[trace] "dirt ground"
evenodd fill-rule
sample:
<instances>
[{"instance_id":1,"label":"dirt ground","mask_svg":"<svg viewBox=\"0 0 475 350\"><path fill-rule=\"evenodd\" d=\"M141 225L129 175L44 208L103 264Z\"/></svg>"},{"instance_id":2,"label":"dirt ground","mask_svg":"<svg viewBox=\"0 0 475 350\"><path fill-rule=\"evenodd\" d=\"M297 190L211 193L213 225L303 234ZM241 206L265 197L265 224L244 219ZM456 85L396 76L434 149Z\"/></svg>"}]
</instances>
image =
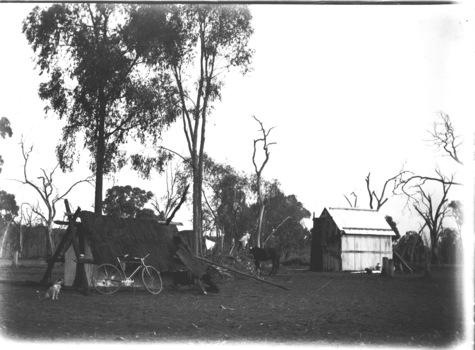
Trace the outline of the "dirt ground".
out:
<instances>
[{"instance_id":1,"label":"dirt ground","mask_svg":"<svg viewBox=\"0 0 475 350\"><path fill-rule=\"evenodd\" d=\"M277 275L265 279L288 287L289 291L243 277L218 281L219 294L202 295L193 287L172 288L171 281L164 276L164 289L158 296L139 290L124 290L108 297L92 291L88 297L73 289L62 290L58 301L38 300L37 289L44 293L45 288L34 283L40 280L46 265L40 262L15 269L9 266L0 266L1 336L11 341L48 341L139 342L246 343L263 342L285 344L313 344L322 345L439 347L444 348L457 344L463 338L462 287L457 277L462 269L455 267L435 267L432 278L425 278L420 274L396 274L393 278L383 277L378 274L322 273L309 272L307 267L292 266L282 267ZM61 276L62 270L60 265L53 272L53 278Z\"/></svg>"}]
</instances>

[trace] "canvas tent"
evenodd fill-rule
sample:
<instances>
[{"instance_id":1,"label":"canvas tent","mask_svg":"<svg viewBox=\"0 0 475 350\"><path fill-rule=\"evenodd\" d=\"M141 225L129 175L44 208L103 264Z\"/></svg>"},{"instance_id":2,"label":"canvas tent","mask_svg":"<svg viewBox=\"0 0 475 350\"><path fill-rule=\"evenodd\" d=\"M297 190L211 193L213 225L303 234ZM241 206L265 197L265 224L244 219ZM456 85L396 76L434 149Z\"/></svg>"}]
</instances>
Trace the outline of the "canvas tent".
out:
<instances>
[{"instance_id":1,"label":"canvas tent","mask_svg":"<svg viewBox=\"0 0 475 350\"><path fill-rule=\"evenodd\" d=\"M392 238L395 234L381 213L374 210L369 210L350 208L325 208L320 216L313 219L310 271L359 271L368 268L375 268L378 262L381 266L384 257L392 259L393 255L392 246Z\"/></svg>"},{"instance_id":2,"label":"canvas tent","mask_svg":"<svg viewBox=\"0 0 475 350\"><path fill-rule=\"evenodd\" d=\"M153 266L162 272L169 271L183 270L184 266L174 256L176 249L173 239L177 232L176 227L162 224L152 220L142 220L129 218L123 219L110 216L98 216L91 212L80 211L76 225L77 230L76 234L80 253L84 255L85 267L88 284L91 285L91 278L94 264L108 263L117 264L116 256L127 254L135 256L145 256L147 252L151 252L150 256L146 258L146 263ZM72 286L76 278L77 269L76 256L73 245L69 243L64 246L65 266L65 286Z\"/></svg>"}]
</instances>

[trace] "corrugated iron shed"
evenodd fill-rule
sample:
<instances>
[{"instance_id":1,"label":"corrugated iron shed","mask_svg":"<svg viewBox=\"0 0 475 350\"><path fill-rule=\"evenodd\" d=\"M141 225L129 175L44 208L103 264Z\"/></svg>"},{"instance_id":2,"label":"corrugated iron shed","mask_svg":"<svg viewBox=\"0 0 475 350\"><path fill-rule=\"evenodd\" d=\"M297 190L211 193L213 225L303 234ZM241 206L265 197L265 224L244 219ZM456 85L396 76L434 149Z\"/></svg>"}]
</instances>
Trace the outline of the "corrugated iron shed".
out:
<instances>
[{"instance_id":1,"label":"corrugated iron shed","mask_svg":"<svg viewBox=\"0 0 475 350\"><path fill-rule=\"evenodd\" d=\"M395 234L383 216L378 211L352 208L330 208L326 209L340 230L346 234L363 235L372 235L395 236Z\"/></svg>"}]
</instances>

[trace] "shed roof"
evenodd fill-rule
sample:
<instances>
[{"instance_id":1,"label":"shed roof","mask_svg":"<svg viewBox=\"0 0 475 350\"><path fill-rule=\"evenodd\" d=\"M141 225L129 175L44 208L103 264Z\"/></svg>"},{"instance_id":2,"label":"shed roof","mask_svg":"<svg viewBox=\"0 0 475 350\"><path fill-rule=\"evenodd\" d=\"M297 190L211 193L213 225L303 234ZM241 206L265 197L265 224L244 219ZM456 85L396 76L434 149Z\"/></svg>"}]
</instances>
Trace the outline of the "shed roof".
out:
<instances>
[{"instance_id":1,"label":"shed roof","mask_svg":"<svg viewBox=\"0 0 475 350\"><path fill-rule=\"evenodd\" d=\"M116 263L116 256L122 255L128 253L135 256L144 256L149 250L152 254L146 259L146 263L155 267L162 271L167 271L183 268L182 264L177 262L173 257L176 248L172 242L174 234L172 227L164 225L152 220L144 220L128 218L124 219L110 216L104 216L96 215L92 212L82 211L79 216L81 220L79 227L85 233L95 260L101 263L107 262L112 263Z\"/></svg>"},{"instance_id":2,"label":"shed roof","mask_svg":"<svg viewBox=\"0 0 475 350\"><path fill-rule=\"evenodd\" d=\"M395 234L383 216L378 211L372 210L349 208L329 208L323 210L322 217L326 210L333 219L338 228L346 234L363 235L395 236Z\"/></svg>"}]
</instances>

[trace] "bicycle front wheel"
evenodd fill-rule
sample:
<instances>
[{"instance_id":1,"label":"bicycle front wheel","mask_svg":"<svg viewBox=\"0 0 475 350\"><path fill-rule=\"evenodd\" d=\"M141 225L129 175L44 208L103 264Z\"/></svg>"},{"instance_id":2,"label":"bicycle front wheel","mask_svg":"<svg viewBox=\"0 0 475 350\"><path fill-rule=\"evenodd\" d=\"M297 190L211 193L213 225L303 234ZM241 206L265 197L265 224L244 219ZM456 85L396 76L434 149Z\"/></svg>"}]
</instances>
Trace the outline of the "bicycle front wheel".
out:
<instances>
[{"instance_id":1,"label":"bicycle front wheel","mask_svg":"<svg viewBox=\"0 0 475 350\"><path fill-rule=\"evenodd\" d=\"M162 282L160 274L154 267L150 266L145 266L142 270L142 279L144 286L146 290L153 294L158 294L161 292L162 288Z\"/></svg>"},{"instance_id":2,"label":"bicycle front wheel","mask_svg":"<svg viewBox=\"0 0 475 350\"><path fill-rule=\"evenodd\" d=\"M110 264L102 264L97 267L94 271L92 279L94 288L101 294L112 294L118 291L120 287L122 279L122 274L118 268Z\"/></svg>"}]
</instances>

